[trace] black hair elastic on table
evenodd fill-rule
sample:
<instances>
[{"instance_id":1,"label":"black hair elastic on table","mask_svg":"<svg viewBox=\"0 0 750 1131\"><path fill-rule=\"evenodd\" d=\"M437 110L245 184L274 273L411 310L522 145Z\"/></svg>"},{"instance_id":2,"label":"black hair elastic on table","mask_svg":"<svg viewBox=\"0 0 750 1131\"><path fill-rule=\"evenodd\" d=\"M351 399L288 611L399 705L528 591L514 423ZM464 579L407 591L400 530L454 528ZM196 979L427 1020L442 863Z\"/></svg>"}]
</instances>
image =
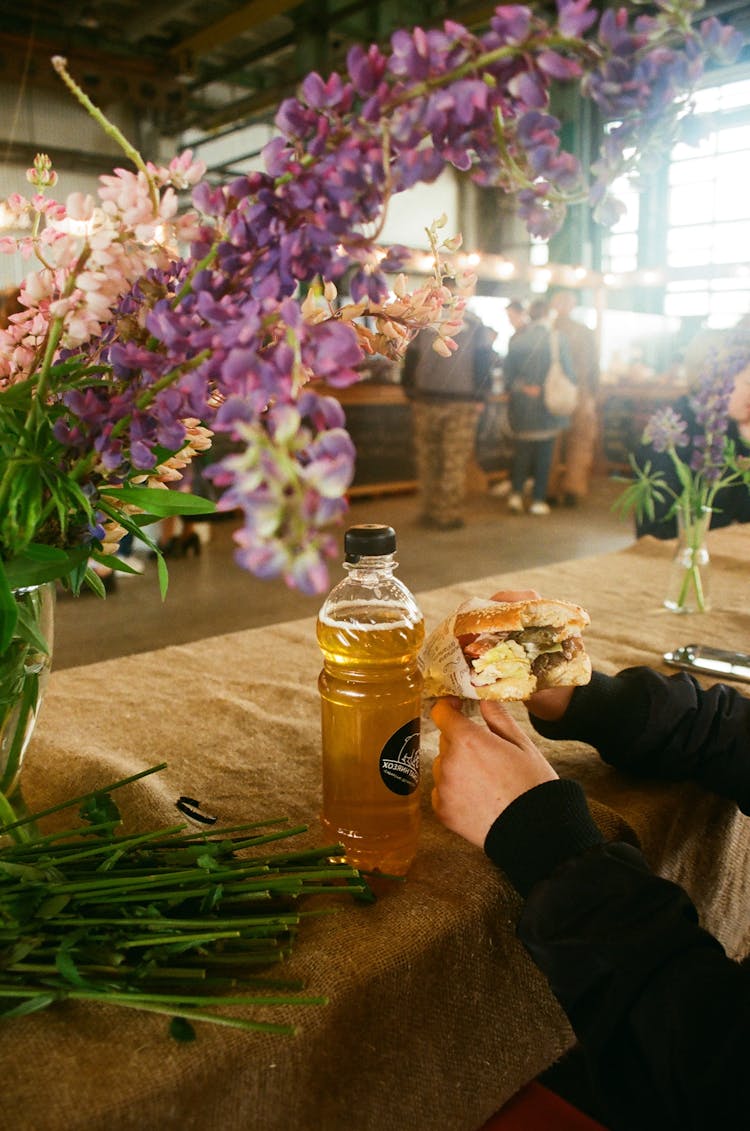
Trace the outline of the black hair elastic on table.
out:
<instances>
[{"instance_id":1,"label":"black hair elastic on table","mask_svg":"<svg viewBox=\"0 0 750 1131\"><path fill-rule=\"evenodd\" d=\"M191 819L203 824L211 825L216 823L217 817L204 814L198 811L200 808L200 801L196 799L181 795L175 804L179 811Z\"/></svg>"}]
</instances>

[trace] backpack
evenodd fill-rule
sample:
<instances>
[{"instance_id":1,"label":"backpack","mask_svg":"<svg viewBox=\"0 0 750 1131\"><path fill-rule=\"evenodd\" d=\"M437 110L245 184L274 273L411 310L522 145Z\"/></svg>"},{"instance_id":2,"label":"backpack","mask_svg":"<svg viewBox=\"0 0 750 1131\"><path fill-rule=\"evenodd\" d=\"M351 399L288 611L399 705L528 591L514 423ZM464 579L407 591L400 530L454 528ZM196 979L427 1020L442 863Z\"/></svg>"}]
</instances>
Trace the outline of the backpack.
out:
<instances>
[{"instance_id":1,"label":"backpack","mask_svg":"<svg viewBox=\"0 0 750 1131\"><path fill-rule=\"evenodd\" d=\"M567 417L573 413L578 401L578 390L576 385L566 374L560 361L558 336L556 332L552 331L550 337L551 364L545 379L543 390L544 404L548 411L556 416Z\"/></svg>"}]
</instances>

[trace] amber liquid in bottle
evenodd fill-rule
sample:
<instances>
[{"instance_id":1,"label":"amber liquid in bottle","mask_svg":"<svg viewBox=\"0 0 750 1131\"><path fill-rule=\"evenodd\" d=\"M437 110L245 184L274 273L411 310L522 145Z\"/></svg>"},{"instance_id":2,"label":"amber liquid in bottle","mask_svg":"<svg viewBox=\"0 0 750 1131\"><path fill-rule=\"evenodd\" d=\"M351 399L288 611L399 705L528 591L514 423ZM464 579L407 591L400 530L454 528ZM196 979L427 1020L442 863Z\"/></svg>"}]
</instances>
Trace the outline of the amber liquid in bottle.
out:
<instances>
[{"instance_id":1,"label":"amber liquid in bottle","mask_svg":"<svg viewBox=\"0 0 750 1131\"><path fill-rule=\"evenodd\" d=\"M403 876L416 853L420 822L419 753L422 677L416 660L424 638L424 622L409 591L392 577L384 586L373 585L366 600L328 601L318 617L317 634L325 663L319 679L322 719L323 822L328 840L343 844L347 861L363 870ZM403 593L398 593L401 607L392 598L396 584ZM357 579L351 573L344 586Z\"/></svg>"}]
</instances>

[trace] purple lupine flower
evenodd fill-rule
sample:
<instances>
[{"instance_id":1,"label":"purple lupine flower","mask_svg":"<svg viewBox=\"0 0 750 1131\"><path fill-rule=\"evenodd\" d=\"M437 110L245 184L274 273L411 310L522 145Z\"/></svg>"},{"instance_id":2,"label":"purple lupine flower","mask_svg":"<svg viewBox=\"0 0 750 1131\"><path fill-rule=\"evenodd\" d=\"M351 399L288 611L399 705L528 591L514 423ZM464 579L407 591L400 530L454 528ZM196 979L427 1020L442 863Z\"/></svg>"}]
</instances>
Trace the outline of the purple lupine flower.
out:
<instances>
[{"instance_id":1,"label":"purple lupine flower","mask_svg":"<svg viewBox=\"0 0 750 1131\"><path fill-rule=\"evenodd\" d=\"M347 55L347 69L355 90L363 97L375 93L382 83L387 65L387 58L374 43L366 50L359 45L352 46Z\"/></svg>"},{"instance_id":2,"label":"purple lupine flower","mask_svg":"<svg viewBox=\"0 0 750 1131\"><path fill-rule=\"evenodd\" d=\"M318 596L323 594L327 591L329 584L329 574L321 551L324 547L314 546L308 546L294 557L288 569L284 574L284 578L287 584L310 596Z\"/></svg>"},{"instance_id":3,"label":"purple lupine flower","mask_svg":"<svg viewBox=\"0 0 750 1131\"><path fill-rule=\"evenodd\" d=\"M706 361L706 366L691 402L697 423L702 427L694 439L690 467L708 485L717 484L726 470L727 450L727 433L729 422L729 406L737 374L746 367L750 358L750 341L741 329L728 337L722 348L712 350Z\"/></svg>"},{"instance_id":4,"label":"purple lupine flower","mask_svg":"<svg viewBox=\"0 0 750 1131\"><path fill-rule=\"evenodd\" d=\"M558 0L558 25L561 33L565 36L572 38L577 38L582 36L595 24L598 17L598 12L590 10L590 0Z\"/></svg>"},{"instance_id":5,"label":"purple lupine flower","mask_svg":"<svg viewBox=\"0 0 750 1131\"><path fill-rule=\"evenodd\" d=\"M324 432L306 449L305 456L306 462L301 472L304 482L315 489L321 497L333 499L340 498L352 482L356 452L349 434L342 428Z\"/></svg>"},{"instance_id":6,"label":"purple lupine flower","mask_svg":"<svg viewBox=\"0 0 750 1131\"><path fill-rule=\"evenodd\" d=\"M539 66L542 71L554 79L565 81L580 77L582 73L582 65L576 60L567 58L556 51L548 50L540 53L538 60Z\"/></svg>"},{"instance_id":7,"label":"purple lupine flower","mask_svg":"<svg viewBox=\"0 0 750 1131\"><path fill-rule=\"evenodd\" d=\"M716 17L712 16L703 21L700 26L700 35L704 45L708 49L723 63L731 63L735 62L744 44L744 38L741 32L727 25L722 25Z\"/></svg>"},{"instance_id":8,"label":"purple lupine flower","mask_svg":"<svg viewBox=\"0 0 750 1131\"><path fill-rule=\"evenodd\" d=\"M689 442L689 436L686 422L670 405L654 413L648 421L643 434L643 442L652 445L657 452L664 452L672 448L685 447Z\"/></svg>"},{"instance_id":9,"label":"purple lupine flower","mask_svg":"<svg viewBox=\"0 0 750 1131\"><path fill-rule=\"evenodd\" d=\"M521 43L528 36L531 26L531 12L528 7L517 5L508 5L496 8L495 13L490 20L490 26L499 43Z\"/></svg>"},{"instance_id":10,"label":"purple lupine flower","mask_svg":"<svg viewBox=\"0 0 750 1131\"><path fill-rule=\"evenodd\" d=\"M95 450L115 478L150 469L164 451L176 451L185 438L183 419L197 417L245 447L209 467L207 474L221 490L220 509L241 509L245 523L238 541L238 559L262 576L282 576L308 591L319 591L332 542L324 527L342 516L355 458L341 408L304 388L312 375L339 387L359 379L363 354L356 330L336 316L318 323L305 323L296 295L317 278L329 283L346 277L355 300L381 301L387 290L386 272L400 268L404 253L395 249L380 263L365 232L381 224L387 195L436 178L449 162L477 181L512 193L531 233L547 239L560 227L568 202L581 195L580 166L560 142L560 122L548 113L551 83L581 80L582 94L619 123L604 139L590 194L598 216L613 207L607 188L644 142L662 152L660 122L670 126L680 112L674 97L701 75L704 45L719 55L735 48L735 37L709 20L700 32L689 29L673 4L658 4L656 15L631 19L624 10L606 10L588 47L582 38L598 21L589 0L559 0L556 28L525 5L499 6L482 36L448 20L440 29L398 31L389 50L352 48L345 74L308 75L296 96L281 103L275 120L280 134L263 149L265 171L235 177L224 187L196 184L192 197L201 214L195 222L189 256L145 274L121 300L111 324L79 356L101 367L102 380L72 391L55 405L54 435L71 457ZM724 394L716 383L695 406L702 431L692 453L696 474L709 474L719 463ZM655 425L654 442L680 446L686 436L677 419ZM210 254L210 266L195 269Z\"/></svg>"},{"instance_id":11,"label":"purple lupine flower","mask_svg":"<svg viewBox=\"0 0 750 1131\"><path fill-rule=\"evenodd\" d=\"M538 237L543 239L551 237L560 226L562 208L556 208L546 199L545 186L541 185L531 190L524 190L518 194L518 213L524 220L530 232Z\"/></svg>"},{"instance_id":12,"label":"purple lupine flower","mask_svg":"<svg viewBox=\"0 0 750 1131\"><path fill-rule=\"evenodd\" d=\"M339 75L334 73L325 82L317 72L311 72L303 81L300 89L303 99L311 109L325 109L334 108L344 112L350 108L353 94L353 89L349 84L345 84Z\"/></svg>"},{"instance_id":13,"label":"purple lupine flower","mask_svg":"<svg viewBox=\"0 0 750 1131\"><path fill-rule=\"evenodd\" d=\"M298 400L297 407L302 417L307 419L316 433L331 429L343 428L345 421L344 411L339 401L332 397L322 396L309 390L304 390Z\"/></svg>"},{"instance_id":14,"label":"purple lupine flower","mask_svg":"<svg viewBox=\"0 0 750 1131\"><path fill-rule=\"evenodd\" d=\"M351 326L342 323L326 322L308 328L302 340L302 356L311 371L334 387L344 387L359 379L359 373L355 367L361 364L364 356L361 347Z\"/></svg>"},{"instance_id":15,"label":"purple lupine flower","mask_svg":"<svg viewBox=\"0 0 750 1131\"><path fill-rule=\"evenodd\" d=\"M273 579L282 576L289 563L289 553L285 545L279 541L266 541L261 546L246 528L241 528L233 533L233 538L239 549L235 551L235 561L241 566L261 579Z\"/></svg>"}]
</instances>

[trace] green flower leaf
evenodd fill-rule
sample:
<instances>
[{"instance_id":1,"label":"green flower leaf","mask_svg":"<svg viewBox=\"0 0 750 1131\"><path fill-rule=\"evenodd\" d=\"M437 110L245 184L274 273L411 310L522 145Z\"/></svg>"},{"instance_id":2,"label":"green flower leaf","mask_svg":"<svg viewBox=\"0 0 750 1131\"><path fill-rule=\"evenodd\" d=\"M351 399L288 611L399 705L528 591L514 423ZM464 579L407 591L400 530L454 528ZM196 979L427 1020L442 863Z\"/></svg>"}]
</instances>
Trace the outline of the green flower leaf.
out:
<instances>
[{"instance_id":1,"label":"green flower leaf","mask_svg":"<svg viewBox=\"0 0 750 1131\"><path fill-rule=\"evenodd\" d=\"M162 554L157 551L157 570L160 592L162 600L165 600L168 588L168 570Z\"/></svg>"},{"instance_id":2,"label":"green flower leaf","mask_svg":"<svg viewBox=\"0 0 750 1131\"><path fill-rule=\"evenodd\" d=\"M86 798L79 811L79 816L84 820L93 825L110 823L111 822L118 823L121 818L119 809L109 793L103 792L95 792Z\"/></svg>"},{"instance_id":3,"label":"green flower leaf","mask_svg":"<svg viewBox=\"0 0 750 1131\"><path fill-rule=\"evenodd\" d=\"M651 462L647 461L642 469L631 455L630 463L634 473L634 477L613 505L612 509L623 517L634 511L639 522L646 518L653 520L655 516L655 503L662 501L675 494L666 483L664 475L661 471L653 471Z\"/></svg>"},{"instance_id":4,"label":"green flower leaf","mask_svg":"<svg viewBox=\"0 0 750 1131\"><path fill-rule=\"evenodd\" d=\"M66 551L55 547L32 543L22 553L5 563L4 569L6 581L10 589L22 588L34 586L58 579L68 578L88 559L89 548L81 546ZM4 604L0 594L0 608Z\"/></svg>"},{"instance_id":5,"label":"green flower leaf","mask_svg":"<svg viewBox=\"0 0 750 1131\"><path fill-rule=\"evenodd\" d=\"M38 621L38 608L36 612L27 608L22 604L18 605L18 619L16 629L17 637L44 655L49 655L49 644L40 631Z\"/></svg>"},{"instance_id":6,"label":"green flower leaf","mask_svg":"<svg viewBox=\"0 0 750 1131\"><path fill-rule=\"evenodd\" d=\"M4 1019L15 1018L23 1016L45 1009L59 999L60 995L58 992L33 992L31 996L18 1004L6 1007L2 1005L2 1001L0 997L0 1015Z\"/></svg>"},{"instance_id":7,"label":"green flower leaf","mask_svg":"<svg viewBox=\"0 0 750 1131\"><path fill-rule=\"evenodd\" d=\"M55 955L55 965L58 972L65 981L79 988L86 988L88 983L80 973L71 952L77 941L74 937L62 945Z\"/></svg>"},{"instance_id":8,"label":"green flower leaf","mask_svg":"<svg viewBox=\"0 0 750 1131\"><path fill-rule=\"evenodd\" d=\"M134 505L154 516L163 517L178 514L195 515L215 512L214 502L193 494L174 490L132 486L123 486L114 488L108 487L102 491L104 495L125 503Z\"/></svg>"},{"instance_id":9,"label":"green flower leaf","mask_svg":"<svg viewBox=\"0 0 750 1131\"><path fill-rule=\"evenodd\" d=\"M133 575L139 575L139 571L135 569L120 557L113 555L94 552L91 556L93 560L102 565L116 571L126 573Z\"/></svg>"},{"instance_id":10,"label":"green flower leaf","mask_svg":"<svg viewBox=\"0 0 750 1131\"><path fill-rule=\"evenodd\" d=\"M36 918L43 919L56 917L67 906L70 901L70 896L66 894L56 894L45 899L39 906L36 911Z\"/></svg>"},{"instance_id":11,"label":"green flower leaf","mask_svg":"<svg viewBox=\"0 0 750 1131\"><path fill-rule=\"evenodd\" d=\"M6 650L14 634L17 621L18 612L16 603L7 574L7 566L0 561L0 654Z\"/></svg>"}]
</instances>

